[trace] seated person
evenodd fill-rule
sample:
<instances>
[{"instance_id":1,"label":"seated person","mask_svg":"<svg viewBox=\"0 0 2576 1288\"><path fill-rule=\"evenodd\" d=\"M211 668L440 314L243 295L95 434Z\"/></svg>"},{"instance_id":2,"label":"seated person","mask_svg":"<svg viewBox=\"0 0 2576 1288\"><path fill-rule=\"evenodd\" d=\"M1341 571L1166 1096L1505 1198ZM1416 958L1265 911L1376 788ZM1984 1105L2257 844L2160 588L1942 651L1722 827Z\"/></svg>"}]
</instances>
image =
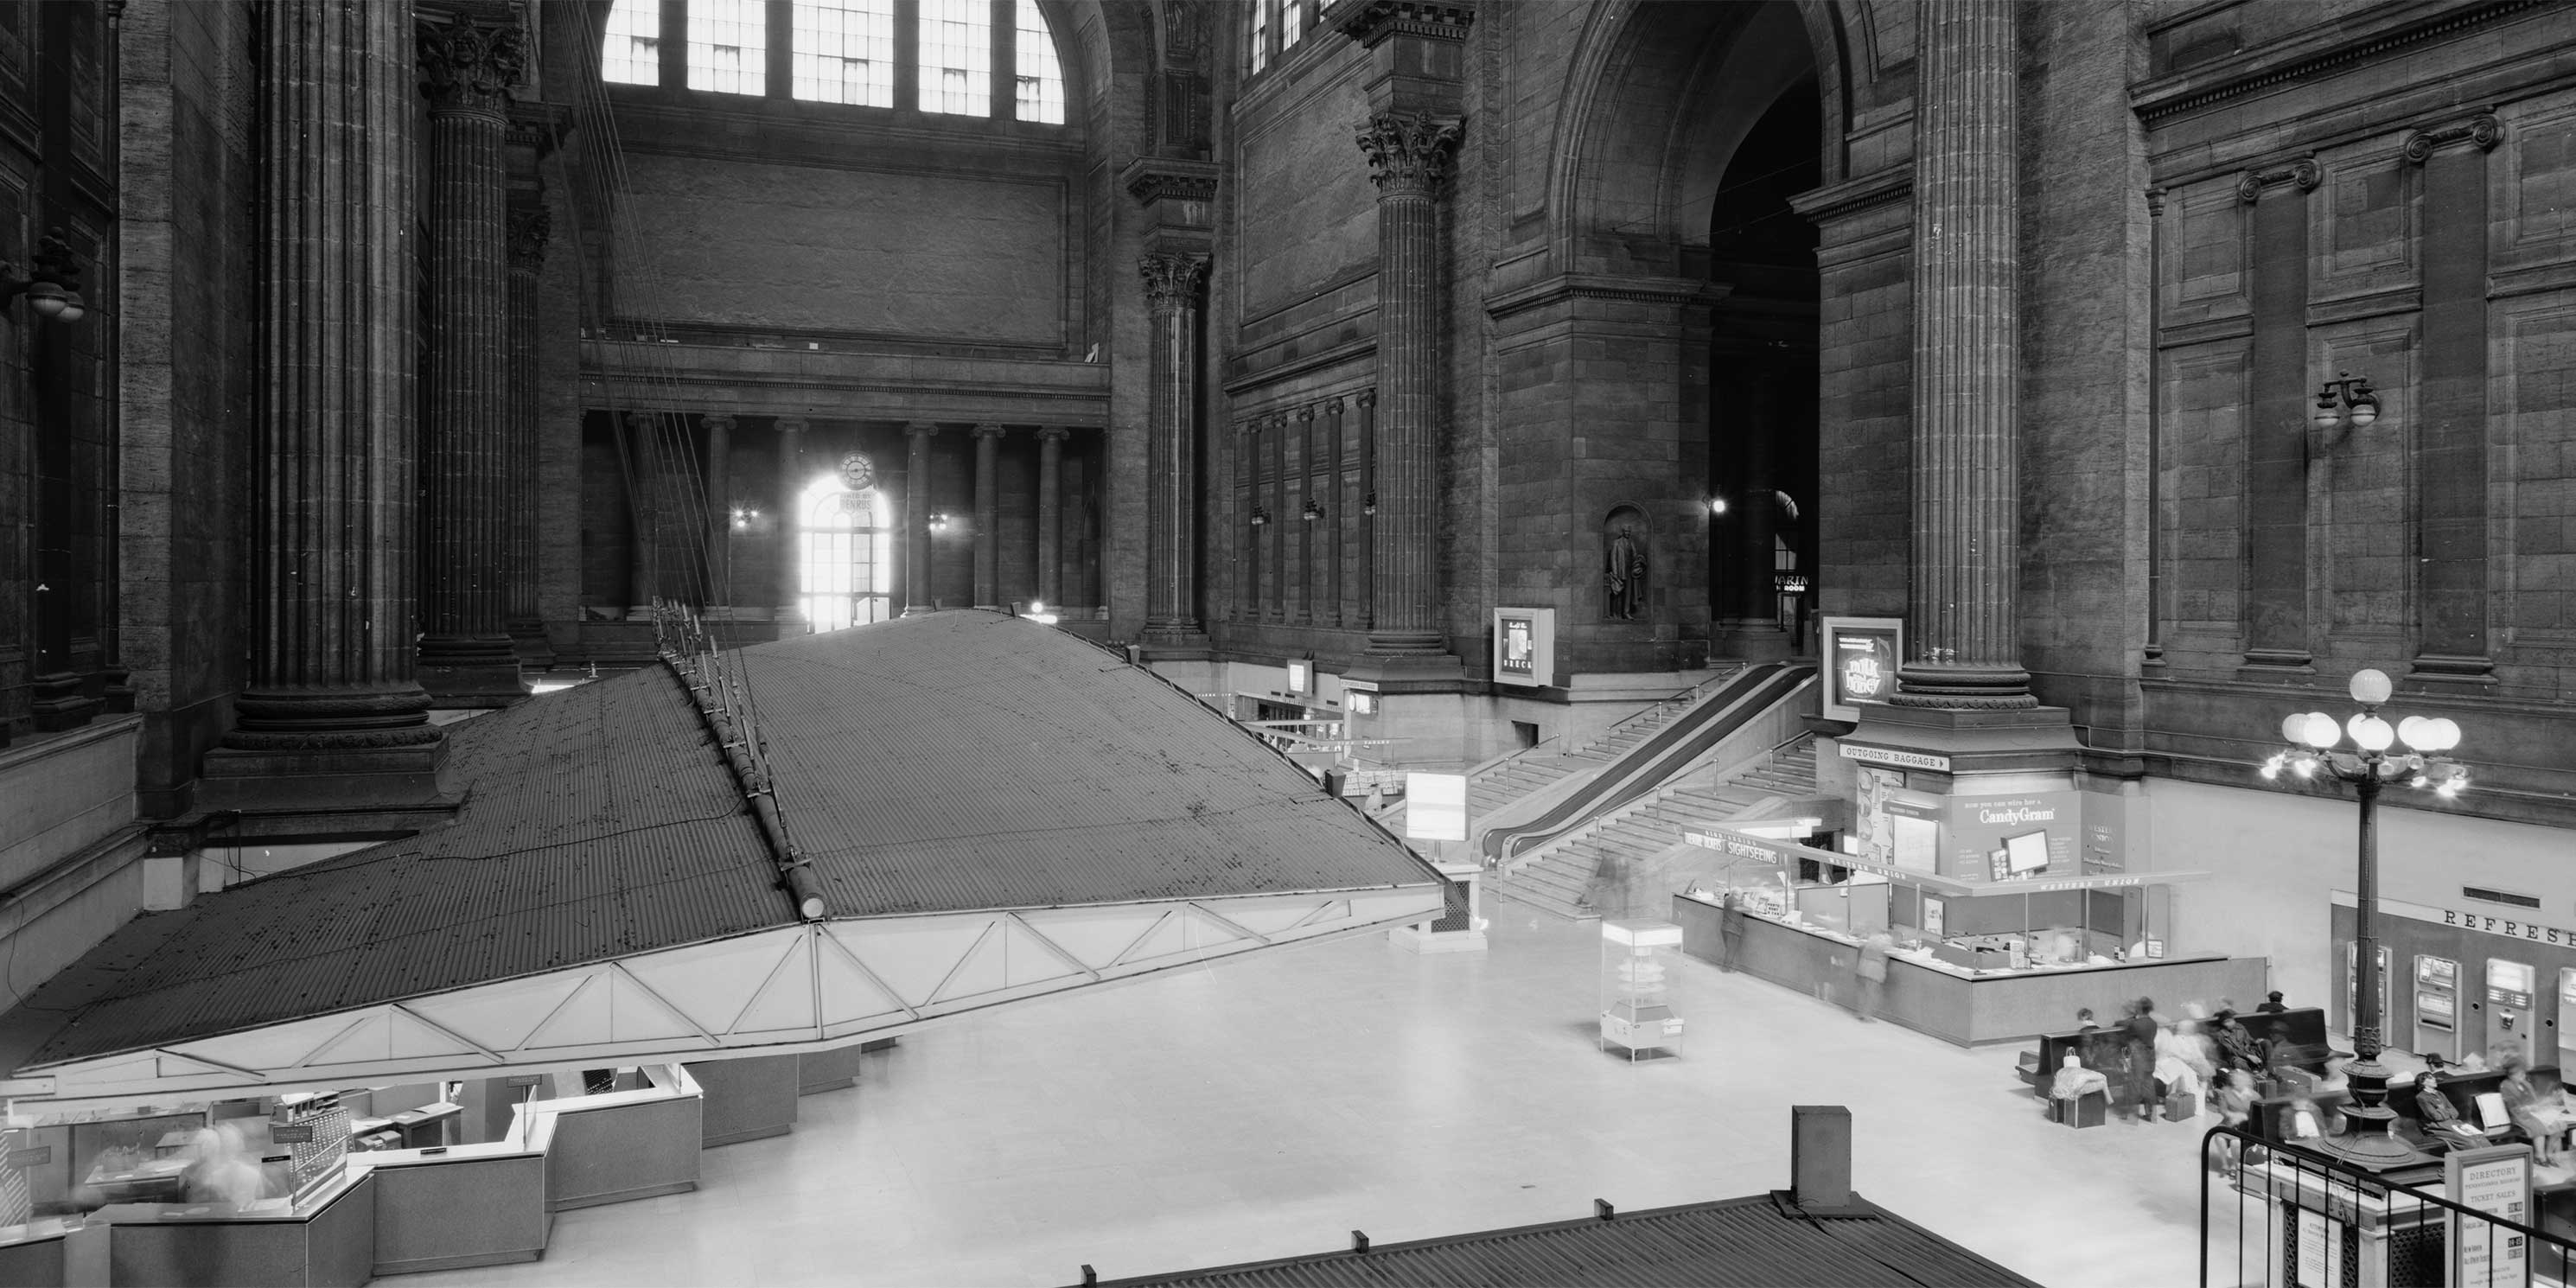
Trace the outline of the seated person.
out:
<instances>
[{"instance_id":1,"label":"seated person","mask_svg":"<svg viewBox=\"0 0 2576 1288\"><path fill-rule=\"evenodd\" d=\"M2528 1077L2527 1060L2517 1054L2506 1057L2503 1066L2507 1074L2497 1088L2510 1123L2532 1141L2536 1160L2543 1164L2554 1164L2558 1154L2558 1131L2542 1119L2540 1110L2557 1108L2558 1096L2542 1097Z\"/></svg>"},{"instance_id":2,"label":"seated person","mask_svg":"<svg viewBox=\"0 0 2576 1288\"><path fill-rule=\"evenodd\" d=\"M2053 1099L2072 1100L2091 1092L2108 1094L2107 1079L2104 1073L2082 1066L2078 1053L2070 1051L2064 1056L2061 1067L2055 1075L2050 1094Z\"/></svg>"},{"instance_id":3,"label":"seated person","mask_svg":"<svg viewBox=\"0 0 2576 1288\"><path fill-rule=\"evenodd\" d=\"M2435 1141L2447 1149L2467 1148L2491 1143L2483 1128L2461 1120L2450 1100L2440 1089L2439 1076L2429 1070L2419 1076L2417 1102L2426 1130Z\"/></svg>"},{"instance_id":4,"label":"seated person","mask_svg":"<svg viewBox=\"0 0 2576 1288\"><path fill-rule=\"evenodd\" d=\"M2259 1072L2268 1068L2268 1056L2264 1043L2257 1039L2238 1022L2234 1010L2222 1008L2212 1018L2208 1032L2216 1048L2219 1064L2225 1069L2240 1069Z\"/></svg>"},{"instance_id":5,"label":"seated person","mask_svg":"<svg viewBox=\"0 0 2576 1288\"><path fill-rule=\"evenodd\" d=\"M2181 1094L2197 1098L2201 1095L2204 1084L2198 1071L2193 1067L2191 1046L2170 1025L2160 1030L2155 1041L2153 1075L2159 1084L2161 1095Z\"/></svg>"}]
</instances>

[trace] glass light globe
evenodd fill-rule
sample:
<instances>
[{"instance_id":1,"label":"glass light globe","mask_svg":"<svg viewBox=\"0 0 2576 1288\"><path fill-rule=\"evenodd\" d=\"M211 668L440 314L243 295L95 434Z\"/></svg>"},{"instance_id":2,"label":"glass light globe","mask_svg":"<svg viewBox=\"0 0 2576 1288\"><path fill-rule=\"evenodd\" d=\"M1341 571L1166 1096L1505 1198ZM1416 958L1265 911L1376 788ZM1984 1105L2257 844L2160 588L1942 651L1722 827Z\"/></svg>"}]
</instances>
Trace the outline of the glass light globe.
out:
<instances>
[{"instance_id":1,"label":"glass light globe","mask_svg":"<svg viewBox=\"0 0 2576 1288\"><path fill-rule=\"evenodd\" d=\"M2285 742L2294 743L2302 743L2307 721L2307 713L2293 713L2283 719L2281 726L2282 737Z\"/></svg>"},{"instance_id":2,"label":"glass light globe","mask_svg":"<svg viewBox=\"0 0 2576 1288\"><path fill-rule=\"evenodd\" d=\"M2321 712L2310 712L2305 719L2306 726L2301 741L2307 745L2321 750L2332 747L2340 740L2341 731L2331 716Z\"/></svg>"},{"instance_id":3,"label":"glass light globe","mask_svg":"<svg viewBox=\"0 0 2576 1288\"><path fill-rule=\"evenodd\" d=\"M2417 716L2407 716L2396 725L2397 737L2410 748L2422 750L2428 719Z\"/></svg>"},{"instance_id":4,"label":"glass light globe","mask_svg":"<svg viewBox=\"0 0 2576 1288\"><path fill-rule=\"evenodd\" d=\"M2366 751L2384 751L2390 747L2395 737L2395 731L2387 721L2375 715L2356 716L2350 723L2349 730L2356 744Z\"/></svg>"},{"instance_id":5,"label":"glass light globe","mask_svg":"<svg viewBox=\"0 0 2576 1288\"><path fill-rule=\"evenodd\" d=\"M2352 675L2349 687L2351 697L2358 702L2373 706L2386 702L2393 692L2393 684L2387 675L2379 670L2366 668Z\"/></svg>"},{"instance_id":6,"label":"glass light globe","mask_svg":"<svg viewBox=\"0 0 2576 1288\"><path fill-rule=\"evenodd\" d=\"M2447 718L2434 718L2427 722L2436 727L2428 731L2438 744L2424 749L2430 751L2447 751L2457 746L2460 738L2460 731L2457 723Z\"/></svg>"}]
</instances>

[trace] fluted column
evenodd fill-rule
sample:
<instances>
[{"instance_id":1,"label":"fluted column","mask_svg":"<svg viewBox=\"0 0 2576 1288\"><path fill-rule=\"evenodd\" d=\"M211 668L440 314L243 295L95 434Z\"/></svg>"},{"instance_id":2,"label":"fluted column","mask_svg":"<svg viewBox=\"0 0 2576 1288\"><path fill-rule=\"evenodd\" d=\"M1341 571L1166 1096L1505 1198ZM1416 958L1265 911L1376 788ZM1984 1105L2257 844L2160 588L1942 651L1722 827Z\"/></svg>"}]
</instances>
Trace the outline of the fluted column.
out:
<instances>
[{"instance_id":1,"label":"fluted column","mask_svg":"<svg viewBox=\"0 0 2576 1288\"><path fill-rule=\"evenodd\" d=\"M656 417L644 412L628 412L625 417L630 454L628 499L631 538L629 567L630 621L648 612L654 598L659 595L660 541L661 452Z\"/></svg>"},{"instance_id":2,"label":"fluted column","mask_svg":"<svg viewBox=\"0 0 2576 1288\"><path fill-rule=\"evenodd\" d=\"M985 424L974 426L975 452L975 529L973 535L973 593L975 607L994 609L1000 607L998 585L998 449L1005 430L1000 425Z\"/></svg>"},{"instance_id":3,"label":"fluted column","mask_svg":"<svg viewBox=\"0 0 2576 1288\"><path fill-rule=\"evenodd\" d=\"M916 422L907 425L908 446L904 526L907 542L904 617L934 612L929 521L930 498L931 441L938 431L936 424Z\"/></svg>"},{"instance_id":4,"label":"fluted column","mask_svg":"<svg viewBox=\"0 0 2576 1288\"><path fill-rule=\"evenodd\" d=\"M511 208L507 215L507 436L503 510L507 541L504 620L521 660L550 666L553 656L543 628L538 596L537 491L533 485L539 456L537 341L539 279L552 219L544 207Z\"/></svg>"},{"instance_id":5,"label":"fluted column","mask_svg":"<svg viewBox=\"0 0 2576 1288\"><path fill-rule=\"evenodd\" d=\"M1436 544L1437 478L1444 431L1439 374L1439 317L1438 202L1450 159L1461 135L1458 121L1418 112L1375 114L1357 136L1378 190L1379 319L1374 604L1367 654L1374 656L1432 656L1445 652L1440 623Z\"/></svg>"},{"instance_id":6,"label":"fluted column","mask_svg":"<svg viewBox=\"0 0 2576 1288\"><path fill-rule=\"evenodd\" d=\"M2017 262L2014 214L2016 54L2013 0L1925 0L1921 6L1914 217L1911 650L1894 702L1913 706L1987 708L2036 706L2016 645L2015 585L2018 572L2016 451L2018 358Z\"/></svg>"},{"instance_id":7,"label":"fluted column","mask_svg":"<svg viewBox=\"0 0 2576 1288\"><path fill-rule=\"evenodd\" d=\"M803 439L810 422L798 417L782 417L776 421L778 494L776 500L775 592L776 616L781 636L801 633L802 613L798 540L802 492L807 483L802 458Z\"/></svg>"},{"instance_id":8,"label":"fluted column","mask_svg":"<svg viewBox=\"0 0 2576 1288\"><path fill-rule=\"evenodd\" d=\"M711 414L701 418L707 441L704 506L707 572L714 589L707 597L709 605L723 604L729 608L736 602L733 592L730 555L733 504L731 499L729 466L735 418L724 414Z\"/></svg>"},{"instance_id":9,"label":"fluted column","mask_svg":"<svg viewBox=\"0 0 2576 1288\"><path fill-rule=\"evenodd\" d=\"M414 42L408 6L273 0L256 26L259 105L257 332L255 541L251 553L250 682L233 703L237 724L203 766L210 795L259 795L257 783L325 773L413 779L434 770L439 731L425 722L429 698L415 681L413 391L410 368L415 326L411 245Z\"/></svg>"},{"instance_id":10,"label":"fluted column","mask_svg":"<svg viewBox=\"0 0 2576 1288\"><path fill-rule=\"evenodd\" d=\"M1159 252L1139 259L1152 330L1149 371L1148 570L1148 638L1165 643L1198 643L1202 634L1196 582L1195 468L1199 301L1210 261L1205 255Z\"/></svg>"},{"instance_id":11,"label":"fluted column","mask_svg":"<svg viewBox=\"0 0 2576 1288\"><path fill-rule=\"evenodd\" d=\"M1061 498L1062 445L1069 431L1060 426L1046 426L1037 431L1040 452L1035 543L1038 600L1049 610L1062 609Z\"/></svg>"},{"instance_id":12,"label":"fluted column","mask_svg":"<svg viewBox=\"0 0 2576 1288\"><path fill-rule=\"evenodd\" d=\"M524 39L519 29L459 19L423 34L418 48L429 99L428 198L430 333L427 349L423 479L428 508L419 661L421 681L443 703L490 705L524 695L506 626L510 424L505 202L508 89L525 68Z\"/></svg>"}]
</instances>

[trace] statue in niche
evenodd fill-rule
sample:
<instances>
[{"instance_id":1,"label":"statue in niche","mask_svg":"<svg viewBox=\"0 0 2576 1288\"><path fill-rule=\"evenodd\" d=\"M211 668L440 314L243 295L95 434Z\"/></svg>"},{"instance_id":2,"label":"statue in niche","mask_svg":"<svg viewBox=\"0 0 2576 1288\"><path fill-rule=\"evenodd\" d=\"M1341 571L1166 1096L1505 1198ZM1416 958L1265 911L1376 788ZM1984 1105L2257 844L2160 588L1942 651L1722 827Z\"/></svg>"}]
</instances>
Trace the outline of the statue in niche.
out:
<instances>
[{"instance_id":1,"label":"statue in niche","mask_svg":"<svg viewBox=\"0 0 2576 1288\"><path fill-rule=\"evenodd\" d=\"M1648 562L1643 545L1634 538L1632 525L1622 524L1608 547L1604 575L1607 594L1607 616L1625 620L1634 620L1640 609L1646 607Z\"/></svg>"}]
</instances>

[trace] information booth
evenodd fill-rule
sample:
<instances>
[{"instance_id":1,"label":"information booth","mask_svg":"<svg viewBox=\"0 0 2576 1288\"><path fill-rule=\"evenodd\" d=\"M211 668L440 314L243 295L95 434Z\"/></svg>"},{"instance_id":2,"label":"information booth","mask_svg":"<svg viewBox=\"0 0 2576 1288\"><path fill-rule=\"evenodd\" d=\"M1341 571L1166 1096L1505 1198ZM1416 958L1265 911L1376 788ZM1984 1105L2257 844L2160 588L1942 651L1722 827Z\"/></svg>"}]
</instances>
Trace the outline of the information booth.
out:
<instances>
[{"instance_id":1,"label":"information booth","mask_svg":"<svg viewBox=\"0 0 2576 1288\"><path fill-rule=\"evenodd\" d=\"M1968 881L1719 826L1685 837L1721 858L1673 899L1673 920L1684 927L1684 951L1841 1004L1850 1004L1857 988L1856 955L1863 940L1883 932L1891 942L1879 1016L1964 1046L2072 1030L2079 1009L2114 1018L2124 1003L2143 995L2169 999L2260 998L2269 973L2264 959L2170 952L2142 894L2155 886L2207 878L2207 872L2107 873Z\"/></svg>"}]
</instances>

